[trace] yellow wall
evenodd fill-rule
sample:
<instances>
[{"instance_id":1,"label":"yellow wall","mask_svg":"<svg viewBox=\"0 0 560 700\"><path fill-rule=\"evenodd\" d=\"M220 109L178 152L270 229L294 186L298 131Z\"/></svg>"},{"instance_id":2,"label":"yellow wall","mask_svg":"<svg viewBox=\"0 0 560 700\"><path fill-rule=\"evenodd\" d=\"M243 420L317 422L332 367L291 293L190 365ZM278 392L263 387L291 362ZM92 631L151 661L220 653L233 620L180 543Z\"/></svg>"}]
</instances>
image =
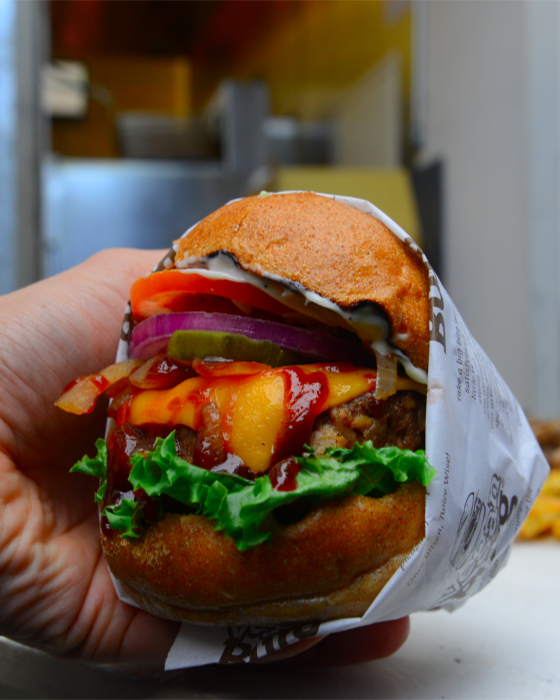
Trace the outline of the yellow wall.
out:
<instances>
[{"instance_id":1,"label":"yellow wall","mask_svg":"<svg viewBox=\"0 0 560 700\"><path fill-rule=\"evenodd\" d=\"M423 242L418 212L410 174L405 168L316 167L302 166L280 168L276 169L273 180L267 188L271 191L285 191L296 190L313 191L327 194L332 193L366 199L378 207L396 222L422 247Z\"/></svg>"},{"instance_id":2,"label":"yellow wall","mask_svg":"<svg viewBox=\"0 0 560 700\"><path fill-rule=\"evenodd\" d=\"M341 90L357 79L388 52L392 51L401 56L405 110L408 111L410 90L411 38L411 24L410 7L406 5L395 17L390 17L391 8L396 8L395 0L308 0L300 5L300 10L287 22L266 32L254 42L238 65L231 67L234 77L245 79L263 78L267 80L271 89L273 113L280 115L291 115L311 119L328 116L329 108Z\"/></svg>"}]
</instances>

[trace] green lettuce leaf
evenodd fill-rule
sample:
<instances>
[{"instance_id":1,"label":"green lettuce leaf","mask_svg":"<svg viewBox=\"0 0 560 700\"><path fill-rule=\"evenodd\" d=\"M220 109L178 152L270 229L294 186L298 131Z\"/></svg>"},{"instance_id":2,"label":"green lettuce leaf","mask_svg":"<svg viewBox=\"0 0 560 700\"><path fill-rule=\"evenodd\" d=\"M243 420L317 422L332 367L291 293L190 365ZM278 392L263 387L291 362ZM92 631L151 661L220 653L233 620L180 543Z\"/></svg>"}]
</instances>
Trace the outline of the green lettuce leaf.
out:
<instances>
[{"instance_id":1,"label":"green lettuce leaf","mask_svg":"<svg viewBox=\"0 0 560 700\"><path fill-rule=\"evenodd\" d=\"M137 502L124 497L118 506L107 506L103 512L112 528L120 531L120 536L128 539L141 537L145 528L146 524L142 511Z\"/></svg>"},{"instance_id":2,"label":"green lettuce leaf","mask_svg":"<svg viewBox=\"0 0 560 700\"><path fill-rule=\"evenodd\" d=\"M147 495L156 500L165 495L191 507L215 521L215 527L231 536L239 550L246 550L270 540L271 532L267 530L265 521L275 509L297 502L308 507L332 497L350 495L367 495L371 497L381 497L395 490L399 484L413 479L427 486L436 473L427 460L423 451L402 450L396 447L374 448L371 442L355 445L352 449L332 448L319 457L309 448L305 455L296 459L300 469L294 491L279 491L273 488L268 474L251 481L235 475L210 471L193 465L177 456L173 431L166 439L157 438L153 452L132 455L131 459L132 467L129 480L134 490L143 489ZM104 510L112 527L124 531L121 536L136 537L142 524L140 508L133 508L134 502L124 498L119 508L109 507Z\"/></svg>"},{"instance_id":3,"label":"green lettuce leaf","mask_svg":"<svg viewBox=\"0 0 560 700\"><path fill-rule=\"evenodd\" d=\"M339 448L327 450L326 455L318 456L311 451L295 461L300 465L296 489L292 491L274 490L268 474L251 481L237 476L209 471L192 465L176 455L174 434L156 441L154 453L132 455L133 466L129 479L135 489L141 488L154 499L164 494L194 508L216 522L216 529L224 530L242 551L270 540L272 534L259 526L276 508L302 500L307 505L313 505L328 498L353 494L380 497L395 490L398 484L413 479L427 486L436 472L427 461L423 451L414 452L393 447L375 449L370 442L349 449Z\"/></svg>"},{"instance_id":4,"label":"green lettuce leaf","mask_svg":"<svg viewBox=\"0 0 560 700\"><path fill-rule=\"evenodd\" d=\"M107 450L106 441L102 439L98 439L95 444L97 451L96 457L91 458L86 455L70 469L71 472L76 472L99 478L101 482L94 498L95 502L99 503L103 501L104 496L107 484Z\"/></svg>"}]
</instances>

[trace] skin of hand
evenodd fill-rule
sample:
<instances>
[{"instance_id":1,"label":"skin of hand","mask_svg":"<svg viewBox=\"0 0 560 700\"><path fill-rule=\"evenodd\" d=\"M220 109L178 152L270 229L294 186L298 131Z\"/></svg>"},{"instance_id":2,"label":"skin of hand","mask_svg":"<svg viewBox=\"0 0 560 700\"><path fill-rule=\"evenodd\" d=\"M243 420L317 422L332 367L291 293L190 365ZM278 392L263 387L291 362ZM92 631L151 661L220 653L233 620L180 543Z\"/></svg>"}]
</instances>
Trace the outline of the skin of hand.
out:
<instances>
[{"instance_id":1,"label":"skin of hand","mask_svg":"<svg viewBox=\"0 0 560 700\"><path fill-rule=\"evenodd\" d=\"M158 264L164 252L115 249L99 253L73 269L0 298L0 322L3 332L0 338L0 633L26 645L86 661L116 665L127 670L144 674L161 671L180 624L160 619L118 600L101 550L97 507L92 498L96 485L86 476L68 473L71 466L86 453L94 454L94 440L104 434L106 403L101 402L91 415L76 417L53 406L66 384L78 376L93 374L114 361L130 284ZM408 636L408 618L293 644L269 660L301 665L341 665L381 658L395 652Z\"/></svg>"}]
</instances>

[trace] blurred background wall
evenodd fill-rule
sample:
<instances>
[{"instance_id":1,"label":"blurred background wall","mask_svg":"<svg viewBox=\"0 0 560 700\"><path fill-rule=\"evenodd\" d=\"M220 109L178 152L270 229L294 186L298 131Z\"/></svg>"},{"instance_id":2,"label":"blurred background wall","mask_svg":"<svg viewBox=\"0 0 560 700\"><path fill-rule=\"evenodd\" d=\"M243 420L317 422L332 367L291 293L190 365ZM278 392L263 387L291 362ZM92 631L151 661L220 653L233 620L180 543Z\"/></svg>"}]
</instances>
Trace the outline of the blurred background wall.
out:
<instances>
[{"instance_id":1,"label":"blurred background wall","mask_svg":"<svg viewBox=\"0 0 560 700\"><path fill-rule=\"evenodd\" d=\"M529 412L544 417L560 414L559 165L559 9L557 3L402 0L272 0L268 2L135 0L120 2L58 0L50 3L0 0L0 155L1 283L3 292L73 265L100 248L114 245L165 246L197 220L231 198L266 189L310 189L366 197L381 207L421 243L472 331Z\"/></svg>"},{"instance_id":2,"label":"blurred background wall","mask_svg":"<svg viewBox=\"0 0 560 700\"><path fill-rule=\"evenodd\" d=\"M524 405L530 405L533 364L531 353L531 302L528 156L529 152L528 95L528 46L527 25L530 8L525 3L460 2L428 4L427 9L426 86L426 108L423 137L418 156L422 161L442 160L445 164L445 237L444 252L445 284L471 331L495 362Z\"/></svg>"},{"instance_id":3,"label":"blurred background wall","mask_svg":"<svg viewBox=\"0 0 560 700\"><path fill-rule=\"evenodd\" d=\"M559 7L557 3L429 2L422 11L425 71L421 110L421 136L416 163L440 160L445 164L444 230L443 253L446 286L471 330L529 412L545 417L560 414L559 271L559 106Z\"/></svg>"}]
</instances>

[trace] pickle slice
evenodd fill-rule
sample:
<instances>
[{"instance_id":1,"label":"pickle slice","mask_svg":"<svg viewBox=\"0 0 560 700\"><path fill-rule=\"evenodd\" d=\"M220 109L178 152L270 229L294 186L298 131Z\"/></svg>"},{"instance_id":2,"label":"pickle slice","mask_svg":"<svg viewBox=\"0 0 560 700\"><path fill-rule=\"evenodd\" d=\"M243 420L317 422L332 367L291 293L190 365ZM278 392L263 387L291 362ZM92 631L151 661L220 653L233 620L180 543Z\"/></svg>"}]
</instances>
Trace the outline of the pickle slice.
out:
<instances>
[{"instance_id":1,"label":"pickle slice","mask_svg":"<svg viewBox=\"0 0 560 700\"><path fill-rule=\"evenodd\" d=\"M273 342L260 340L253 340L244 335L225 332L196 330L198 331L176 331L170 339L167 352L171 358L179 360L193 360L198 358L202 359L210 357L221 358L236 361L255 361L275 367L309 363L310 359L306 356L298 352L285 350Z\"/></svg>"}]
</instances>

